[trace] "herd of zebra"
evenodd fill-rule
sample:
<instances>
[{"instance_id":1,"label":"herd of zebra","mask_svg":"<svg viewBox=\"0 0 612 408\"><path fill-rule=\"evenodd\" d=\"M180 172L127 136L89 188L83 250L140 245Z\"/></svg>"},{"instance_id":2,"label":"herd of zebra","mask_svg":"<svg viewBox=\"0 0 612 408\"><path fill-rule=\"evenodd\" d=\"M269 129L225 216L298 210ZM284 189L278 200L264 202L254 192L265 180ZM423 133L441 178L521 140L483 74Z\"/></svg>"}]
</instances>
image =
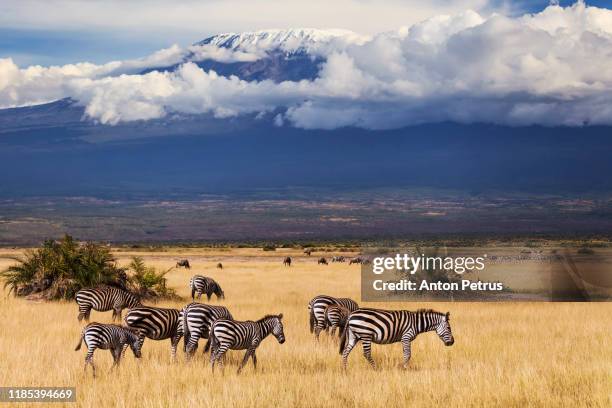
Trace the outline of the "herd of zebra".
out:
<instances>
[{"instance_id":1,"label":"herd of zebra","mask_svg":"<svg viewBox=\"0 0 612 408\"><path fill-rule=\"evenodd\" d=\"M88 323L82 331L80 340L75 350L79 350L83 341L87 347L84 371L90 364L95 378L96 372L93 356L95 349L110 350L114 360L113 368L118 365L128 346L136 358L140 358L145 338L153 340L170 340L172 361L176 361L176 352L180 339L184 338L184 352L188 361L196 353L200 339L207 339L203 352L210 352L210 361L213 372L216 363L223 367L224 357L228 350L247 350L238 369L239 374L251 357L255 368L257 367L256 350L261 342L271 333L281 345L285 340L282 313L267 315L256 321L237 321L225 306L193 302L180 309L162 308L146 306L132 293L116 287L102 286L95 288L82 289L75 295L79 310L78 321L84 320ZM383 310L359 307L352 299L320 295L313 298L308 304L311 333L318 339L321 332L331 330L331 336L339 329L340 345L343 365L346 370L348 355L358 342L362 341L364 356L371 365L375 366L371 353L371 344L403 343L404 369L410 358L410 344L418 334L434 330L447 347L454 343L449 320L450 314L421 309L415 312L402 310ZM190 281L192 301L200 298L205 293L209 301L214 293L218 299L224 299L225 295L219 284L210 278L195 274ZM129 309L124 319L125 325L89 323L90 311L113 311L112 320L120 320L124 308Z\"/></svg>"}]
</instances>

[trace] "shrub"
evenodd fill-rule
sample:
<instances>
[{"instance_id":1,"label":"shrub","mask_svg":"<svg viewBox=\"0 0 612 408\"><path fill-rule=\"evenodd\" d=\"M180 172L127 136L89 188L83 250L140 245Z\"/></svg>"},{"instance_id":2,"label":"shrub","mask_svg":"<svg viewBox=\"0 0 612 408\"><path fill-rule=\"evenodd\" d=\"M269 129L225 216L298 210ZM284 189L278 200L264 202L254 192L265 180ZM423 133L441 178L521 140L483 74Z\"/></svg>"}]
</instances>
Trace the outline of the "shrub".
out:
<instances>
[{"instance_id":1,"label":"shrub","mask_svg":"<svg viewBox=\"0 0 612 408\"><path fill-rule=\"evenodd\" d=\"M10 266L0 273L4 281L4 287L17 296L25 296L38 293L41 298L49 300L62 299L73 299L77 291L85 287L90 287L102 284L125 287L126 281L126 276L124 271L117 267L116 262L108 247L93 243L79 243L67 234L60 240L46 240L40 249L28 251L23 257L14 258L17 264Z\"/></svg>"},{"instance_id":2,"label":"shrub","mask_svg":"<svg viewBox=\"0 0 612 408\"><path fill-rule=\"evenodd\" d=\"M128 279L130 290L142 299L154 299L158 298L173 299L181 299L173 289L167 287L165 275L173 268L163 272L159 272L153 267L145 265L144 260L140 257L134 255L128 269L134 273Z\"/></svg>"},{"instance_id":3,"label":"shrub","mask_svg":"<svg viewBox=\"0 0 612 408\"><path fill-rule=\"evenodd\" d=\"M264 251L276 251L276 247L273 245L266 245L262 248L263 250Z\"/></svg>"}]
</instances>

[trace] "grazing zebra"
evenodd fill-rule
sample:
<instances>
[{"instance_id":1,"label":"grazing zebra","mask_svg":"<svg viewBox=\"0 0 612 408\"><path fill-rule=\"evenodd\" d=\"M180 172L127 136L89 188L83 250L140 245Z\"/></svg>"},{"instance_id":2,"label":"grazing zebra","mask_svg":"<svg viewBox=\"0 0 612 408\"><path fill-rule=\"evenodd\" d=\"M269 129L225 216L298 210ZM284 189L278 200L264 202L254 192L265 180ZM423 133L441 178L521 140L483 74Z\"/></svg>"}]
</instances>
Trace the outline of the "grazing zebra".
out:
<instances>
[{"instance_id":1,"label":"grazing zebra","mask_svg":"<svg viewBox=\"0 0 612 408\"><path fill-rule=\"evenodd\" d=\"M311 255L313 251L313 249L309 248L305 248L307 249L304 249L303 253L307 255L307 256L311 256Z\"/></svg>"},{"instance_id":2,"label":"grazing zebra","mask_svg":"<svg viewBox=\"0 0 612 408\"><path fill-rule=\"evenodd\" d=\"M327 260L323 257L318 260L318 264L321 264L328 265L328 264Z\"/></svg>"},{"instance_id":3,"label":"grazing zebra","mask_svg":"<svg viewBox=\"0 0 612 408\"><path fill-rule=\"evenodd\" d=\"M346 320L350 312L347 308L336 304L330 304L325 310L325 319L326 329L331 328L330 336L334 336L336 328L339 328L339 335L341 336L345 326Z\"/></svg>"},{"instance_id":4,"label":"grazing zebra","mask_svg":"<svg viewBox=\"0 0 612 408\"><path fill-rule=\"evenodd\" d=\"M371 343L386 344L401 342L403 346L403 367L407 368L411 353L411 342L421 333L434 330L446 346L451 346L454 342L449 320L451 314L422 309L415 312L402 310L383 310L362 308L350 313L341 337L340 348L344 368L346 369L348 356L351 351L358 341L362 340L364 355L367 361L375 368L375 364L371 354Z\"/></svg>"},{"instance_id":5,"label":"grazing zebra","mask_svg":"<svg viewBox=\"0 0 612 408\"><path fill-rule=\"evenodd\" d=\"M283 262L284 266L291 266L292 261L291 257L287 257L285 258L284 258Z\"/></svg>"},{"instance_id":6,"label":"grazing zebra","mask_svg":"<svg viewBox=\"0 0 612 408\"><path fill-rule=\"evenodd\" d=\"M201 299L202 294L205 293L209 302L213 293L217 296L217 299L223 299L225 298L223 290L220 286L214 279L200 275L194 275L190 280L190 285L192 300L195 300L195 298Z\"/></svg>"},{"instance_id":7,"label":"grazing zebra","mask_svg":"<svg viewBox=\"0 0 612 408\"><path fill-rule=\"evenodd\" d=\"M331 260L333 263L338 262L340 263L345 262L345 257L343 256L333 256Z\"/></svg>"},{"instance_id":8,"label":"grazing zebra","mask_svg":"<svg viewBox=\"0 0 612 408\"><path fill-rule=\"evenodd\" d=\"M223 358L228 349L237 350L247 350L237 372L240 373L248 361L251 356L256 370L256 350L259 345L268 335L272 333L281 345L285 342L282 320L282 313L278 315L268 315L257 321L238 321L223 319L216 320L212 325L210 338L207 343L205 351L211 349L210 359L213 373L214 371L215 362L218 362L223 369Z\"/></svg>"},{"instance_id":9,"label":"grazing zebra","mask_svg":"<svg viewBox=\"0 0 612 408\"><path fill-rule=\"evenodd\" d=\"M310 329L311 333L314 332L318 341L320 332L326 328L325 310L328 306L333 304L342 306L352 312L358 308L358 304L350 298L339 298L323 295L319 295L312 299L309 303L308 307L310 311Z\"/></svg>"},{"instance_id":10,"label":"grazing zebra","mask_svg":"<svg viewBox=\"0 0 612 408\"><path fill-rule=\"evenodd\" d=\"M183 267L187 269L189 269L191 268L188 259L184 259L179 261L176 263L176 268Z\"/></svg>"},{"instance_id":11,"label":"grazing zebra","mask_svg":"<svg viewBox=\"0 0 612 408\"><path fill-rule=\"evenodd\" d=\"M154 340L160 340L171 339L171 355L173 362L176 358L176 351L178 343L182 334L178 331L180 311L176 309L168 309L144 306L140 306L129 310L124 319L127 326L135 330L138 334L140 341L140 347L142 347L145 337Z\"/></svg>"},{"instance_id":12,"label":"grazing zebra","mask_svg":"<svg viewBox=\"0 0 612 408\"><path fill-rule=\"evenodd\" d=\"M96 368L93 359L93 354L96 349L110 350L114 360L113 367L118 366L119 364L125 347L129 346L132 350L136 358L141 358L141 348L142 344L136 333L128 328L112 324L102 324L93 322L87 325L83 330L78 344L74 350L79 351L84 340L88 350L85 360L84 372L88 364L92 366L93 376L96 377Z\"/></svg>"},{"instance_id":13,"label":"grazing zebra","mask_svg":"<svg viewBox=\"0 0 612 408\"><path fill-rule=\"evenodd\" d=\"M227 308L222 306L216 306L197 303L191 303L183 308L180 313L179 322L179 334L184 334L184 349L188 359L194 354L198 347L198 343L200 338L208 339L210 326L215 320L223 318L226 319L233 319L233 317Z\"/></svg>"},{"instance_id":14,"label":"grazing zebra","mask_svg":"<svg viewBox=\"0 0 612 408\"><path fill-rule=\"evenodd\" d=\"M78 320L81 321L84 317L87 323L90 317L91 309L102 312L106 311L113 310L112 320L121 319L121 313L124 308L131 308L141 306L140 299L132 293L119 288L108 286L102 286L97 288L92 288L82 289L78 291L75 298L79 308Z\"/></svg>"}]
</instances>

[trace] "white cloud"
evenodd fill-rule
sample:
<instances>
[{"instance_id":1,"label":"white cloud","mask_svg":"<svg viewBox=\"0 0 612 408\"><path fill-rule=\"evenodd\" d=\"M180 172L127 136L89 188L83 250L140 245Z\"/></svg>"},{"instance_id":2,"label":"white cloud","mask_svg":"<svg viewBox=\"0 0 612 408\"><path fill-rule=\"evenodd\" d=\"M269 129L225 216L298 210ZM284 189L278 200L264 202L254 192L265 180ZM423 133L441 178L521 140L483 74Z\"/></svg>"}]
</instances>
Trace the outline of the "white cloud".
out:
<instances>
[{"instance_id":1,"label":"white cloud","mask_svg":"<svg viewBox=\"0 0 612 408\"><path fill-rule=\"evenodd\" d=\"M417 123L443 121L482 122L516 125L534 124L553 125L612 124L612 15L612 11L578 4L571 7L550 6L539 14L511 17L496 15L484 17L470 10L453 16L439 16L409 27L377 35L362 44L343 44L327 50L328 58L316 80L308 81L275 83L271 81L249 82L204 71L192 63L185 63L174 72L163 73L131 74L149 66L179 64L194 50L171 47L143 60L111 63L100 66L81 64L47 68L35 67L20 69L9 60L0 60L0 105L18 105L71 96L84 105L88 116L103 123L159 118L171 112L190 114L213 113L218 118L286 109L286 114L274 118L275 125L291 125L306 128L333 128L343 126L357 126L369 128L393 128ZM210 58L245 60L258 56L214 48L200 51Z\"/></svg>"}]
</instances>

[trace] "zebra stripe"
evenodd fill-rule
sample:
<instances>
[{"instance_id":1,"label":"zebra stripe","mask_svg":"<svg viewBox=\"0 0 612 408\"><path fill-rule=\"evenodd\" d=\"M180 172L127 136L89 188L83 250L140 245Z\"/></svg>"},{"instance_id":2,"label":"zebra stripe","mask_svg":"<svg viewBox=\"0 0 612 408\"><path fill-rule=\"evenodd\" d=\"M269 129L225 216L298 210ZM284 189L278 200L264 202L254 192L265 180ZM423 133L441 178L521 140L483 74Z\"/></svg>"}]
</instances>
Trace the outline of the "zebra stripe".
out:
<instances>
[{"instance_id":1,"label":"zebra stripe","mask_svg":"<svg viewBox=\"0 0 612 408\"><path fill-rule=\"evenodd\" d=\"M198 301L204 292L207 296L207 300L210 301L211 297L214 292L218 299L225 299L224 293L220 286L214 279L200 275L194 275L190 280L191 297L193 301L197 297Z\"/></svg>"},{"instance_id":2,"label":"zebra stripe","mask_svg":"<svg viewBox=\"0 0 612 408\"><path fill-rule=\"evenodd\" d=\"M183 308L180 313L178 331L180 335L184 335L184 350L188 358L192 356L198 348L198 343L200 338L208 339L211 324L217 319L223 318L228 319L233 319L233 317L227 308L222 306L216 306L197 303L191 303Z\"/></svg>"},{"instance_id":3,"label":"zebra stripe","mask_svg":"<svg viewBox=\"0 0 612 408\"><path fill-rule=\"evenodd\" d=\"M178 331L180 310L141 306L129 310L124 319L127 326L136 330L140 339L141 348L145 337L154 340L160 340L171 339L171 357L173 361L175 360L177 346L181 336Z\"/></svg>"},{"instance_id":4,"label":"zebra stripe","mask_svg":"<svg viewBox=\"0 0 612 408\"><path fill-rule=\"evenodd\" d=\"M326 329L325 311L331 304L342 306L352 312L359 307L356 302L349 298L337 298L325 295L319 295L312 299L309 303L308 307L310 311L310 331L315 333L317 340L319 339L319 335L322 330Z\"/></svg>"},{"instance_id":5,"label":"zebra stripe","mask_svg":"<svg viewBox=\"0 0 612 408\"><path fill-rule=\"evenodd\" d=\"M255 370L257 362L255 352L260 343L270 334L274 335L281 345L285 342L282 320L283 315L268 315L255 322L251 321L238 321L223 319L216 320L211 327L211 335L209 341L207 342L206 349L211 349L210 359L213 373L216 361L223 369L223 358L225 354L229 349L236 350L247 350L237 372L239 375L251 356Z\"/></svg>"},{"instance_id":6,"label":"zebra stripe","mask_svg":"<svg viewBox=\"0 0 612 408\"><path fill-rule=\"evenodd\" d=\"M136 307L141 305L139 298L132 293L116 287L108 286L101 286L103 287L82 289L78 291L75 298L79 308L78 320L81 321L84 317L87 323L90 317L91 309L102 312L106 311L113 310L112 320L121 319L121 314L123 309Z\"/></svg>"},{"instance_id":7,"label":"zebra stripe","mask_svg":"<svg viewBox=\"0 0 612 408\"><path fill-rule=\"evenodd\" d=\"M110 350L114 360L113 367L118 366L119 364L125 347L129 346L132 350L136 358L141 358L141 343L138 336L130 329L120 326L112 324L101 324L96 322L88 324L83 330L79 342L74 350L79 351L84 340L88 350L85 360L84 372L89 364L92 366L93 376L96 377L96 368L93 359L93 354L96 349Z\"/></svg>"},{"instance_id":8,"label":"zebra stripe","mask_svg":"<svg viewBox=\"0 0 612 408\"><path fill-rule=\"evenodd\" d=\"M454 342L449 320L450 313L445 314L428 309L422 309L415 312L402 310L384 310L361 308L351 313L348 318L341 338L340 351L343 361L343 365L346 370L348 356L358 341L362 340L364 356L371 366L376 367L371 355L371 343L386 344L401 342L403 346L403 367L407 368L411 353L411 342L421 333L434 330L445 345L451 346Z\"/></svg>"},{"instance_id":9,"label":"zebra stripe","mask_svg":"<svg viewBox=\"0 0 612 408\"><path fill-rule=\"evenodd\" d=\"M332 304L325 309L325 319L326 329L331 328L330 336L333 336L337 328L339 328L339 334L341 337L348 315L351 313L348 309L340 305Z\"/></svg>"}]
</instances>

